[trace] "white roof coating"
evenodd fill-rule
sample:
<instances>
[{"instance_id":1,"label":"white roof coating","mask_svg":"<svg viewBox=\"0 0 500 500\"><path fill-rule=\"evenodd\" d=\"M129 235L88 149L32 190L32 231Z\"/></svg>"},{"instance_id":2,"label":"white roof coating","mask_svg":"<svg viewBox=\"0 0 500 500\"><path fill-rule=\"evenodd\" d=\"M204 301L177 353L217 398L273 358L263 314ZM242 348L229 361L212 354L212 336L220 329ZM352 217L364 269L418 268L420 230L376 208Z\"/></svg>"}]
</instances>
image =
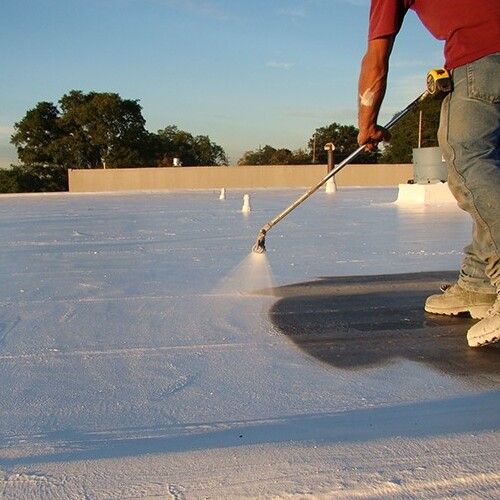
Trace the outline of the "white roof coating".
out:
<instances>
[{"instance_id":1,"label":"white roof coating","mask_svg":"<svg viewBox=\"0 0 500 500\"><path fill-rule=\"evenodd\" d=\"M265 256L250 253L260 228L303 193L299 190L227 190L222 201L218 191L1 196L0 210L0 497L8 499L91 498L103 499L308 498L493 498L500 488L500 370L468 378L466 371L459 377L413 359L394 359L389 363L352 369L322 363L292 343L269 315L278 298L260 290L312 282L323 277L368 276L458 269L463 247L470 240L471 222L454 204L396 205L397 188L342 188L333 193L318 192L268 232ZM466 347L464 325L462 354L473 358L478 352ZM251 209L242 211L243 195L249 193Z\"/></svg>"}]
</instances>

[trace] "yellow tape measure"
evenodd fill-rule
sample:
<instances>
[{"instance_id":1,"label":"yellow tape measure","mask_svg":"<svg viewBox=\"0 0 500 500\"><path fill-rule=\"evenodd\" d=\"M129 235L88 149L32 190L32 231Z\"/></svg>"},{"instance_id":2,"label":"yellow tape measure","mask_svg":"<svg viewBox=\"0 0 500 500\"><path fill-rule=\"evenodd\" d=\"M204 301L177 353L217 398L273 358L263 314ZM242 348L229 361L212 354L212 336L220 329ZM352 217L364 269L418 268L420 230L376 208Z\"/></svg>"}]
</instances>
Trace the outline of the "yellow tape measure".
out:
<instances>
[{"instance_id":1,"label":"yellow tape measure","mask_svg":"<svg viewBox=\"0 0 500 500\"><path fill-rule=\"evenodd\" d=\"M437 98L442 97L448 93L452 91L452 81L449 73L446 69L441 68L437 69L433 69L428 72L426 80L427 84L427 89L430 95Z\"/></svg>"}]
</instances>

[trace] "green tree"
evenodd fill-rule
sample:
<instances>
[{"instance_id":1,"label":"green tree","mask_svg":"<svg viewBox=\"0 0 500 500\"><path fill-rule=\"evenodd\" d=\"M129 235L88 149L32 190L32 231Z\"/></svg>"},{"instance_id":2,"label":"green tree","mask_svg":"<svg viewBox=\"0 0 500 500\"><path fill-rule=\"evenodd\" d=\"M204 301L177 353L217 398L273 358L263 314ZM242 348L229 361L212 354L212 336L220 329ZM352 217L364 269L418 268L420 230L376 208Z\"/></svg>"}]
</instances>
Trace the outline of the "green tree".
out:
<instances>
[{"instance_id":1,"label":"green tree","mask_svg":"<svg viewBox=\"0 0 500 500\"><path fill-rule=\"evenodd\" d=\"M317 129L310 139L308 145L310 150L312 151L317 163L327 163L327 152L324 148L326 144L332 142L335 146L335 163L341 161L357 149L358 145L357 141L358 129L351 125L341 125L335 122L331 124ZM356 159L356 163L376 163L380 154L377 150L372 152L362 152Z\"/></svg>"},{"instance_id":2,"label":"green tree","mask_svg":"<svg viewBox=\"0 0 500 500\"><path fill-rule=\"evenodd\" d=\"M62 191L66 190L68 181L67 176L67 171L64 167L44 165L46 166L19 165L15 165L10 168L0 170L0 193L33 192L39 192Z\"/></svg>"},{"instance_id":3,"label":"green tree","mask_svg":"<svg viewBox=\"0 0 500 500\"><path fill-rule=\"evenodd\" d=\"M293 151L293 157L291 163L291 164L302 165L310 164L312 162L312 158L310 153L305 150L301 148L298 149Z\"/></svg>"},{"instance_id":4,"label":"green tree","mask_svg":"<svg viewBox=\"0 0 500 500\"><path fill-rule=\"evenodd\" d=\"M272 161L273 157L277 150L273 147L269 145L265 145L264 147L260 147L255 150L245 152L242 158L238 162L239 165L270 165Z\"/></svg>"},{"instance_id":5,"label":"green tree","mask_svg":"<svg viewBox=\"0 0 500 500\"><path fill-rule=\"evenodd\" d=\"M208 136L199 135L194 138L194 142L198 165L212 166L221 165L227 165L228 161L227 156L223 148L212 142Z\"/></svg>"},{"instance_id":6,"label":"green tree","mask_svg":"<svg viewBox=\"0 0 500 500\"><path fill-rule=\"evenodd\" d=\"M145 166L150 160L145 147L148 143L148 135L138 101L122 99L118 94L92 92L85 94L80 91L72 91L62 97L59 102L61 111L51 103L43 102L27 112L26 116L14 126L15 130L10 141L16 146L19 159L26 165L36 166L51 165L68 168L94 168L128 166Z\"/></svg>"},{"instance_id":7,"label":"green tree","mask_svg":"<svg viewBox=\"0 0 500 500\"><path fill-rule=\"evenodd\" d=\"M55 163L57 145L64 135L59 124L59 111L52 103L46 102L40 102L32 109L27 112L25 116L20 122L15 124L15 132L11 138L11 142L16 146L18 158L25 164L34 165L41 165Z\"/></svg>"},{"instance_id":8,"label":"green tree","mask_svg":"<svg viewBox=\"0 0 500 500\"><path fill-rule=\"evenodd\" d=\"M92 92L86 95L79 91L72 91L59 100L62 111L60 122L64 137L60 144L63 151L67 151L66 165L81 168L98 168L102 167L111 168L133 166L144 166L148 164L148 159L144 149L148 133L145 128L145 120L142 115L142 109L137 100L127 100L114 93L100 93Z\"/></svg>"},{"instance_id":9,"label":"green tree","mask_svg":"<svg viewBox=\"0 0 500 500\"><path fill-rule=\"evenodd\" d=\"M243 156L238 162L239 165L282 165L303 164L307 164L311 162L311 159L308 153L301 149L292 152L290 149L282 148L277 149L269 145L265 145L262 149L260 146L257 150L245 152Z\"/></svg>"},{"instance_id":10,"label":"green tree","mask_svg":"<svg viewBox=\"0 0 500 500\"><path fill-rule=\"evenodd\" d=\"M14 175L11 169L0 169L0 193L14 193L19 192L18 184Z\"/></svg>"},{"instance_id":11,"label":"green tree","mask_svg":"<svg viewBox=\"0 0 500 500\"><path fill-rule=\"evenodd\" d=\"M212 142L208 136L194 136L188 132L180 130L176 125L170 125L159 131L156 135L157 144L156 148L159 155L159 165L164 166L172 166L174 158L179 158L184 166L203 166L227 165L228 160L223 148Z\"/></svg>"},{"instance_id":12,"label":"green tree","mask_svg":"<svg viewBox=\"0 0 500 500\"><path fill-rule=\"evenodd\" d=\"M392 127L391 132L391 139L385 147L382 155L380 161L384 163L412 163L412 149L419 147L419 135L420 121L422 121L421 134L421 147L433 147L438 146L437 135L439 124L440 109L442 100L438 99L427 98Z\"/></svg>"},{"instance_id":13,"label":"green tree","mask_svg":"<svg viewBox=\"0 0 500 500\"><path fill-rule=\"evenodd\" d=\"M60 99L57 106L48 102L41 102L27 112L23 119L14 125L14 133L10 142L16 146L18 157L22 164L2 175L0 190L18 189L24 191L67 190L67 169L72 168L108 168L171 165L176 156L186 165L227 165L227 157L222 147L212 142L208 136L195 136L172 125L154 135L145 129L145 121L142 115L142 109L137 100L122 99L117 93L84 92L72 90Z\"/></svg>"}]
</instances>

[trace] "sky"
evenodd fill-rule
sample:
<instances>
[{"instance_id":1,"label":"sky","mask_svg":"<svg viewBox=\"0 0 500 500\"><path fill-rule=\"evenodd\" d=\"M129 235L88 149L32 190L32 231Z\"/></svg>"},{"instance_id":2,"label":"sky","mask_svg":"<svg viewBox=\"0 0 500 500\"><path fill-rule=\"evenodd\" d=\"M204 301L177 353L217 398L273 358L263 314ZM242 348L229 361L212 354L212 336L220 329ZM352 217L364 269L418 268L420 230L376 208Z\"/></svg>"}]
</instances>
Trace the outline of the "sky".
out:
<instances>
[{"instance_id":1,"label":"sky","mask_svg":"<svg viewBox=\"0 0 500 500\"><path fill-rule=\"evenodd\" d=\"M15 124L42 100L54 103L71 90L118 93L123 99L139 100L148 131L155 132L172 124L194 135L207 135L227 152L231 164L236 164L243 153L268 144L277 148L304 149L315 129L333 123L356 124L357 83L360 61L366 48L369 0L2 0L0 7L0 42L2 49L2 70L0 80L0 167L17 162L15 148L9 143ZM427 70L443 65L442 43L433 39L421 25L414 12L410 12L398 37L392 58L388 91L381 115L383 124L423 91Z\"/></svg>"}]
</instances>

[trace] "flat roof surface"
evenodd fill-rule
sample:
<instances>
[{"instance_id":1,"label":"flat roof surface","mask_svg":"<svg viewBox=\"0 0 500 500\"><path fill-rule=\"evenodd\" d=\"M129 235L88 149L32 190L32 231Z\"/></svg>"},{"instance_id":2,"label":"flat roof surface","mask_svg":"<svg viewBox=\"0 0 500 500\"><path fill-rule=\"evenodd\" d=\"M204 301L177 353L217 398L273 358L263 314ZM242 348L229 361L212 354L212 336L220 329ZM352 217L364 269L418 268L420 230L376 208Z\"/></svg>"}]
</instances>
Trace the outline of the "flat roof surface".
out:
<instances>
[{"instance_id":1,"label":"flat roof surface","mask_svg":"<svg viewBox=\"0 0 500 500\"><path fill-rule=\"evenodd\" d=\"M473 320L467 317L448 317L425 314L422 302L443 283L455 281L463 247L470 241L471 223L455 205L395 205L398 191L392 188L345 188L333 193L318 192L268 232L265 255L250 254L260 228L302 194L303 190L229 190L224 201L216 191L0 196L0 493L6 498L394 498L493 497L500 489L500 345L470 350L464 337ZM242 212L243 194L250 194L251 212Z\"/></svg>"}]
</instances>

